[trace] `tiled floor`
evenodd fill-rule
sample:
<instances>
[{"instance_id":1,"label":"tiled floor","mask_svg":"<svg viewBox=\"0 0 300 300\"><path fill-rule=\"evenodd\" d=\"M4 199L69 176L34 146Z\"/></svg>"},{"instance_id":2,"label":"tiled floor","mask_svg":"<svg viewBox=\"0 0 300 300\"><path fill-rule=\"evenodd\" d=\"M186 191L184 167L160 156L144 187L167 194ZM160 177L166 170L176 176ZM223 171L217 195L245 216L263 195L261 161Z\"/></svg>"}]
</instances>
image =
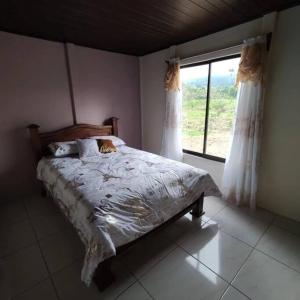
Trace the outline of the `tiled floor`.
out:
<instances>
[{"instance_id":1,"label":"tiled floor","mask_svg":"<svg viewBox=\"0 0 300 300\"><path fill-rule=\"evenodd\" d=\"M80 273L84 252L83 246L72 227L65 221L50 199L35 196L30 198L5 204L0 206L0 299L37 300L122 299L135 300L161 299L244 300L248 299L279 300L300 300L300 224L263 210L252 213L247 210L229 206L216 198L205 198L206 216L201 219L194 219L188 214L155 236L148 238L122 255L113 265L116 281L103 293L99 293L94 285L87 289L80 281Z\"/></svg>"}]
</instances>

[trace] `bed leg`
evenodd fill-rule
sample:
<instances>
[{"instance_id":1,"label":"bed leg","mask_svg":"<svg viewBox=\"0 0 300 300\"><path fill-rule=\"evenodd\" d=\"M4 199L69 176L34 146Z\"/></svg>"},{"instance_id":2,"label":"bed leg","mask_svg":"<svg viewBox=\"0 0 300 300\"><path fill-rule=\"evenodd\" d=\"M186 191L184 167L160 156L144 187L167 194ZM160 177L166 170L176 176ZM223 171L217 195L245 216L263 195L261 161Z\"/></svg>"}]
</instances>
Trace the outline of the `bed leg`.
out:
<instances>
[{"instance_id":1,"label":"bed leg","mask_svg":"<svg viewBox=\"0 0 300 300\"><path fill-rule=\"evenodd\" d=\"M94 282L99 290L99 291L103 291L104 290L110 285L111 285L115 278L111 270L111 259L108 259L99 264L96 270L94 277Z\"/></svg>"},{"instance_id":2,"label":"bed leg","mask_svg":"<svg viewBox=\"0 0 300 300\"><path fill-rule=\"evenodd\" d=\"M200 197L198 199L191 213L194 217L198 218L202 216L203 215L204 215L203 207L204 199L204 193L202 193Z\"/></svg>"}]
</instances>

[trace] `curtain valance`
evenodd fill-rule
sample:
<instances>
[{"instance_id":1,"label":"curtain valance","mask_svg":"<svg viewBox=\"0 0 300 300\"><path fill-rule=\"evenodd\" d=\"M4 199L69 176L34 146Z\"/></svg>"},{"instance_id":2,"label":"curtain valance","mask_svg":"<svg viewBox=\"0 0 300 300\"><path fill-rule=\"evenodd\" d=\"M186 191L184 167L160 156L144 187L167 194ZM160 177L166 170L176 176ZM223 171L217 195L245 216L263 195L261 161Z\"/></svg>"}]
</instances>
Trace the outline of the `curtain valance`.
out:
<instances>
[{"instance_id":1,"label":"curtain valance","mask_svg":"<svg viewBox=\"0 0 300 300\"><path fill-rule=\"evenodd\" d=\"M167 70L165 76L164 83L166 91L179 91L180 89L180 66L178 62L171 63L171 61L168 65Z\"/></svg>"},{"instance_id":2,"label":"curtain valance","mask_svg":"<svg viewBox=\"0 0 300 300\"><path fill-rule=\"evenodd\" d=\"M236 80L236 84L239 84L241 82L245 82L249 81L253 82L257 84L258 82L262 83L263 77L263 66L266 50L265 37L259 37L246 41L242 49L241 58L238 71Z\"/></svg>"}]
</instances>

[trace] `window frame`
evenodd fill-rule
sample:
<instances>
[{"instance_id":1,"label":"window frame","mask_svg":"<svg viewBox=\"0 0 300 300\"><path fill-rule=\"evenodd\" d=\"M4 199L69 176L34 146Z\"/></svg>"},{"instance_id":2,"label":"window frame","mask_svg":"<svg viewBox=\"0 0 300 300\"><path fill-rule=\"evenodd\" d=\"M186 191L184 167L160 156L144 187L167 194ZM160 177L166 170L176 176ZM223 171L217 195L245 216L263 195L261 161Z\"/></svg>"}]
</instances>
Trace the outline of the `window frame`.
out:
<instances>
[{"instance_id":1,"label":"window frame","mask_svg":"<svg viewBox=\"0 0 300 300\"><path fill-rule=\"evenodd\" d=\"M204 125L203 146L202 153L200 152L195 151L182 148L183 153L185 153L200 157L211 160L225 163L226 159L225 158L212 155L206 153L208 130L209 113L210 101L210 94L211 72L211 65L212 63L241 57L241 56L240 52L239 54L234 54L216 58L213 58L208 60L204 60L200 62L193 63L187 64L180 66L180 70L181 69L198 66L203 65L208 65L208 70L207 91L206 98L205 119Z\"/></svg>"}]
</instances>

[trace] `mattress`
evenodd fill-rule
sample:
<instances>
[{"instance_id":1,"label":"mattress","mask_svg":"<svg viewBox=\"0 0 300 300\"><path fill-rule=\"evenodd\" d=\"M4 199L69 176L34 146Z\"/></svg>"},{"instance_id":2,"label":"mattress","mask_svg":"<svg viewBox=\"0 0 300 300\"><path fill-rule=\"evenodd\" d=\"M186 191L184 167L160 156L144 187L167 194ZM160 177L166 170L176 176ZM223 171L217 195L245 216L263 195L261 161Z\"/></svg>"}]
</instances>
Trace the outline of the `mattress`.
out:
<instances>
[{"instance_id":1,"label":"mattress","mask_svg":"<svg viewBox=\"0 0 300 300\"><path fill-rule=\"evenodd\" d=\"M203 170L192 167L186 164L167 159L160 156L121 145L116 152L83 159L76 157L54 158L41 158L37 168L37 178L43 182L50 194L57 202L63 212L76 229L81 239L85 245L86 251L81 277L86 284L90 284L95 270L102 261L116 254L116 248L136 239L165 222L191 204L203 193L207 196L219 196L219 190L209 174Z\"/></svg>"}]
</instances>

